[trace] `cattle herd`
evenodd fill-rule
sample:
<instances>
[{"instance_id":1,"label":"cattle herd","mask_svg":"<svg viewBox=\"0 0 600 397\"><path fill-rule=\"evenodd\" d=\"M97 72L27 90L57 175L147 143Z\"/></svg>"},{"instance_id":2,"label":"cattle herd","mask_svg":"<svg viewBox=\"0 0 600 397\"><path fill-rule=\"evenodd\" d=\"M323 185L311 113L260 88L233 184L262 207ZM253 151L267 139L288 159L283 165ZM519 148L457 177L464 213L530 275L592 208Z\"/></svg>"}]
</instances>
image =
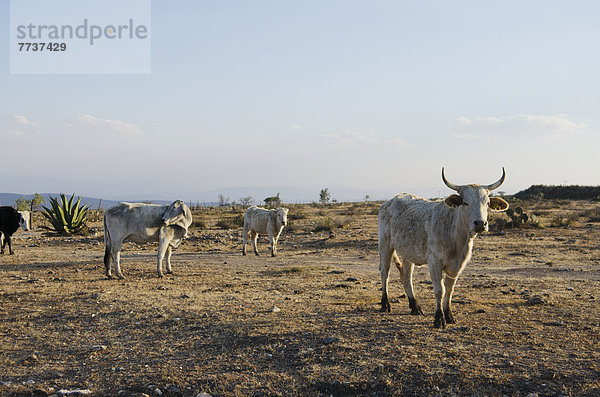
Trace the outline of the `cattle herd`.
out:
<instances>
[{"instance_id":1,"label":"cattle herd","mask_svg":"<svg viewBox=\"0 0 600 397\"><path fill-rule=\"evenodd\" d=\"M436 303L434 328L444 328L446 324L456 323L451 308L452 295L456 281L470 259L475 236L488 230L488 211L505 211L509 203L498 197L490 197L489 193L504 182L506 175L503 168L500 180L488 185L457 185L447 181L442 167L442 180L448 187L456 192L442 201L433 201L408 194L401 194L382 204L378 216L378 239L382 288L381 311L391 311L388 293L388 281L392 259L400 271L411 314L420 315L424 314L414 294L412 278L414 266L428 264ZM111 260L116 277L123 278L120 263L120 252L124 241L132 241L137 243L158 242L157 273L160 278L164 275L162 263L166 259L165 273L172 273L171 261L172 249L177 247L187 235L192 222L192 213L183 201L177 200L168 206L142 203L121 203L104 213L105 273L108 278L112 277ZM246 255L246 247L248 236L252 241L254 252L258 256L257 239L259 234L266 234L269 238L271 255L277 256L277 242L282 231L287 224L288 208L267 209L251 206L244 214L242 255ZM19 227L28 231L30 214L26 211L17 211L11 207L0 207L0 245L3 254L6 243L12 255L11 237Z\"/></svg>"}]
</instances>

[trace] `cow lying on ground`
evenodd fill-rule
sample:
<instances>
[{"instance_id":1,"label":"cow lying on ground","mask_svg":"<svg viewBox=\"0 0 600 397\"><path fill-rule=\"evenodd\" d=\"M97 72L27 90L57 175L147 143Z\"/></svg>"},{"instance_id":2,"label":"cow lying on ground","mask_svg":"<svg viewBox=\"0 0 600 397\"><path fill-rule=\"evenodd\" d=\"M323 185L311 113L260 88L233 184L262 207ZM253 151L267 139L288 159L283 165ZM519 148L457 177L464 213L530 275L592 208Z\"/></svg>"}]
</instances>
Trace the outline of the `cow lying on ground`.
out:
<instances>
[{"instance_id":1,"label":"cow lying on ground","mask_svg":"<svg viewBox=\"0 0 600 397\"><path fill-rule=\"evenodd\" d=\"M8 244L10 255L14 254L12 248L11 237L18 229L20 227L25 231L29 231L29 225L30 215L29 211L18 211L11 207L7 206L2 206L0 209L0 254L4 254L5 245Z\"/></svg>"},{"instance_id":2,"label":"cow lying on ground","mask_svg":"<svg viewBox=\"0 0 600 397\"><path fill-rule=\"evenodd\" d=\"M243 237L243 247L242 254L246 255L247 236L251 237L255 254L259 255L257 248L257 242L258 234L267 234L271 245L271 256L277 256L277 241L283 229L287 224L287 215L289 210L286 208L279 208L270 210L254 206L250 206L244 214Z\"/></svg>"},{"instance_id":3,"label":"cow lying on ground","mask_svg":"<svg viewBox=\"0 0 600 397\"><path fill-rule=\"evenodd\" d=\"M436 304L434 323L435 328L445 327L445 323L456 323L450 307L454 287L458 277L471 257L473 240L477 234L488 230L488 210L501 211L508 209L508 203L499 197L489 197L489 192L497 188L504 182L505 174L504 167L502 177L496 182L490 185L456 185L447 181L442 167L442 179L447 186L458 193L450 196L443 201L431 201L408 194L399 195L383 204L379 211L379 247L382 288L381 310L389 312L391 307L388 296L388 280L392 257L402 275L404 288L408 297L411 314L423 314L413 292L412 277L414 265L428 264L430 272Z\"/></svg>"},{"instance_id":4,"label":"cow lying on ground","mask_svg":"<svg viewBox=\"0 0 600 397\"><path fill-rule=\"evenodd\" d=\"M159 241L157 271L159 277L163 277L162 262L166 253L166 272L170 274L172 270L170 260L172 252L172 248L176 248L187 235L188 229L192 222L192 215L190 210L183 201L178 200L169 205L160 205L140 203L121 203L105 212L104 219L105 243L106 244L104 261L107 278L112 278L110 264L112 258L117 278L123 278L120 267L120 252L124 240L140 243L153 242Z\"/></svg>"}]
</instances>

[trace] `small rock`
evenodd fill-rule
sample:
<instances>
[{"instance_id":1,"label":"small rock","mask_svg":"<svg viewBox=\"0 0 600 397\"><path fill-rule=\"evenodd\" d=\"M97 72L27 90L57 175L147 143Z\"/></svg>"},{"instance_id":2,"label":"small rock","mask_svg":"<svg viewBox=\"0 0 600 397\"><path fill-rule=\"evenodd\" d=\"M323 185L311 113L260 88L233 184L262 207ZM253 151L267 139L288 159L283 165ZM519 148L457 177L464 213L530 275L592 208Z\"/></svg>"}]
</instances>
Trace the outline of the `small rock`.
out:
<instances>
[{"instance_id":1,"label":"small rock","mask_svg":"<svg viewBox=\"0 0 600 397\"><path fill-rule=\"evenodd\" d=\"M544 325L560 327L564 326L564 324L562 322L558 321L551 321L553 322L544 323Z\"/></svg>"},{"instance_id":2,"label":"small rock","mask_svg":"<svg viewBox=\"0 0 600 397\"><path fill-rule=\"evenodd\" d=\"M158 387L154 389L153 393L156 395L161 396L163 393L160 388L159 389Z\"/></svg>"},{"instance_id":3,"label":"small rock","mask_svg":"<svg viewBox=\"0 0 600 397\"><path fill-rule=\"evenodd\" d=\"M271 312L276 313L280 312L282 310L276 306L274 306L271 308Z\"/></svg>"},{"instance_id":4,"label":"small rock","mask_svg":"<svg viewBox=\"0 0 600 397\"><path fill-rule=\"evenodd\" d=\"M348 277L348 278L344 280L347 282L356 282L359 280L356 278L352 277Z\"/></svg>"},{"instance_id":5,"label":"small rock","mask_svg":"<svg viewBox=\"0 0 600 397\"><path fill-rule=\"evenodd\" d=\"M93 345L91 348L92 351L101 351L107 349L107 346L105 345Z\"/></svg>"},{"instance_id":6,"label":"small rock","mask_svg":"<svg viewBox=\"0 0 600 397\"><path fill-rule=\"evenodd\" d=\"M574 287L568 286L567 285L566 290L570 291L574 291Z\"/></svg>"},{"instance_id":7,"label":"small rock","mask_svg":"<svg viewBox=\"0 0 600 397\"><path fill-rule=\"evenodd\" d=\"M26 364L31 364L39 362L39 357L34 353L33 353L30 355L24 360Z\"/></svg>"},{"instance_id":8,"label":"small rock","mask_svg":"<svg viewBox=\"0 0 600 397\"><path fill-rule=\"evenodd\" d=\"M487 312L483 309L479 309L475 311L475 313L480 314Z\"/></svg>"},{"instance_id":9,"label":"small rock","mask_svg":"<svg viewBox=\"0 0 600 397\"><path fill-rule=\"evenodd\" d=\"M458 327L452 328L448 331L453 332L467 332L471 329L469 327L465 326L460 326L462 327Z\"/></svg>"},{"instance_id":10,"label":"small rock","mask_svg":"<svg viewBox=\"0 0 600 397\"><path fill-rule=\"evenodd\" d=\"M322 344L327 345L332 343L340 341L339 340L339 338L335 337L326 337L321 340L321 342Z\"/></svg>"},{"instance_id":11,"label":"small rock","mask_svg":"<svg viewBox=\"0 0 600 397\"><path fill-rule=\"evenodd\" d=\"M213 396L209 394L204 392L199 393L196 397L211 397Z\"/></svg>"},{"instance_id":12,"label":"small rock","mask_svg":"<svg viewBox=\"0 0 600 397\"><path fill-rule=\"evenodd\" d=\"M57 391L57 393L56 394L60 397L75 397L90 396L92 395L92 391L88 389L79 389L69 390L64 389Z\"/></svg>"},{"instance_id":13,"label":"small rock","mask_svg":"<svg viewBox=\"0 0 600 397\"><path fill-rule=\"evenodd\" d=\"M527 300L527 304L530 305L543 305L546 303L544 299L540 296L539 295L535 295Z\"/></svg>"},{"instance_id":14,"label":"small rock","mask_svg":"<svg viewBox=\"0 0 600 397\"><path fill-rule=\"evenodd\" d=\"M180 297L180 298L184 299L188 299L192 297L187 294L182 294Z\"/></svg>"}]
</instances>

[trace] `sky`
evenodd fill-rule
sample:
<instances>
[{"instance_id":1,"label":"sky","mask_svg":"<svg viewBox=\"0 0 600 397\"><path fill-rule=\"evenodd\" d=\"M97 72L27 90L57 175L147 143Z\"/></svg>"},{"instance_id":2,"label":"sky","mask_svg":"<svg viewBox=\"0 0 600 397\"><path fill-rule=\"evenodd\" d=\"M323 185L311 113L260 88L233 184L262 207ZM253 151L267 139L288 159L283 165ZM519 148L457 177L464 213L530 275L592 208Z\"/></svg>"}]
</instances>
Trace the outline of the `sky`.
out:
<instances>
[{"instance_id":1,"label":"sky","mask_svg":"<svg viewBox=\"0 0 600 397\"><path fill-rule=\"evenodd\" d=\"M443 166L450 181L459 184L473 183L488 184L498 180L504 166L508 177L500 190L511 194L535 184L600 185L600 50L600 3L593 1L471 1L245 0L233 1L151 0L151 70L146 74L10 74L10 1L0 2L0 155L3 166L0 193L66 192L109 199L149 198L212 201L221 190L233 198L285 191L284 201L318 200L319 191L326 186L337 200L356 200L368 194L374 199L388 199L395 193L408 192L432 198L452 194L440 179ZM119 57L106 58L107 64L120 62Z\"/></svg>"}]
</instances>

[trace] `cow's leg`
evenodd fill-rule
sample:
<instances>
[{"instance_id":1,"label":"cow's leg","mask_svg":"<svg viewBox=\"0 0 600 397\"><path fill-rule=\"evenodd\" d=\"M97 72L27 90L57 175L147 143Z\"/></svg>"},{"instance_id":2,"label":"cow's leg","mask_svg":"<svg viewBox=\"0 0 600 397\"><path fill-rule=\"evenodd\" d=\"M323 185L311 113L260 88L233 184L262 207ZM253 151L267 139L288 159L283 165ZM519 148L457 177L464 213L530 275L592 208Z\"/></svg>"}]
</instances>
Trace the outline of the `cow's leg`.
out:
<instances>
[{"instance_id":1,"label":"cow's leg","mask_svg":"<svg viewBox=\"0 0 600 397\"><path fill-rule=\"evenodd\" d=\"M4 244L8 244L9 252L10 255L13 255L14 253L12 249L12 247L11 236L6 235Z\"/></svg>"},{"instance_id":2,"label":"cow's leg","mask_svg":"<svg viewBox=\"0 0 600 397\"><path fill-rule=\"evenodd\" d=\"M172 247L169 245L168 245L166 253L166 273L169 274L173 274L172 268L171 265Z\"/></svg>"},{"instance_id":3,"label":"cow's leg","mask_svg":"<svg viewBox=\"0 0 600 397\"><path fill-rule=\"evenodd\" d=\"M259 256L259 253L257 249L257 243L258 233L255 231L251 231L251 237L254 251L255 255Z\"/></svg>"},{"instance_id":4,"label":"cow's leg","mask_svg":"<svg viewBox=\"0 0 600 397\"><path fill-rule=\"evenodd\" d=\"M243 229L242 233L243 241L243 246L242 253L244 256L247 255L246 245L249 231L245 223Z\"/></svg>"},{"instance_id":5,"label":"cow's leg","mask_svg":"<svg viewBox=\"0 0 600 397\"><path fill-rule=\"evenodd\" d=\"M157 259L157 273L158 277L163 277L164 275L162 271L162 263L166 253L167 253L169 247L169 243L163 239L160 240L159 245Z\"/></svg>"},{"instance_id":6,"label":"cow's leg","mask_svg":"<svg viewBox=\"0 0 600 397\"><path fill-rule=\"evenodd\" d=\"M268 236L271 247L271 256L274 257L277 255L276 248L277 241L275 236L274 236L272 232L267 234L269 235Z\"/></svg>"},{"instance_id":7,"label":"cow's leg","mask_svg":"<svg viewBox=\"0 0 600 397\"><path fill-rule=\"evenodd\" d=\"M379 250L380 252L380 273L382 286L382 290L381 307L380 311L385 312L391 312L391 307L388 294L388 284L390 269L391 262L393 250L385 244L380 244Z\"/></svg>"},{"instance_id":8,"label":"cow's leg","mask_svg":"<svg viewBox=\"0 0 600 397\"><path fill-rule=\"evenodd\" d=\"M444 316L447 324L454 324L455 322L451 309L451 301L456 281L457 281L458 275L454 277L450 277L448 274L444 279L445 292L444 297L443 306Z\"/></svg>"},{"instance_id":9,"label":"cow's leg","mask_svg":"<svg viewBox=\"0 0 600 397\"><path fill-rule=\"evenodd\" d=\"M420 306L417 301L414 293L413 282L413 277L414 263L407 262L403 264L397 265L401 273L403 281L403 285L408 298L409 303L409 307L412 315L422 315L424 314Z\"/></svg>"},{"instance_id":10,"label":"cow's leg","mask_svg":"<svg viewBox=\"0 0 600 397\"><path fill-rule=\"evenodd\" d=\"M115 274L119 279L123 279L124 277L122 273L121 274L120 262L122 243L112 247L111 252L115 270Z\"/></svg>"},{"instance_id":11,"label":"cow's leg","mask_svg":"<svg viewBox=\"0 0 600 397\"><path fill-rule=\"evenodd\" d=\"M107 244L105 250L104 262L105 266L105 274L108 279L112 278L111 269L111 250L110 245Z\"/></svg>"},{"instance_id":12,"label":"cow's leg","mask_svg":"<svg viewBox=\"0 0 600 397\"><path fill-rule=\"evenodd\" d=\"M434 328L445 328L446 323L444 315L442 308L442 300L444 296L444 286L442 283L442 265L439 261L430 259L429 262L430 275L432 280L433 290L436 302L436 306L434 320Z\"/></svg>"},{"instance_id":13,"label":"cow's leg","mask_svg":"<svg viewBox=\"0 0 600 397\"><path fill-rule=\"evenodd\" d=\"M0 254L3 254L4 252L4 243L5 245L4 235L1 231L0 233Z\"/></svg>"}]
</instances>

